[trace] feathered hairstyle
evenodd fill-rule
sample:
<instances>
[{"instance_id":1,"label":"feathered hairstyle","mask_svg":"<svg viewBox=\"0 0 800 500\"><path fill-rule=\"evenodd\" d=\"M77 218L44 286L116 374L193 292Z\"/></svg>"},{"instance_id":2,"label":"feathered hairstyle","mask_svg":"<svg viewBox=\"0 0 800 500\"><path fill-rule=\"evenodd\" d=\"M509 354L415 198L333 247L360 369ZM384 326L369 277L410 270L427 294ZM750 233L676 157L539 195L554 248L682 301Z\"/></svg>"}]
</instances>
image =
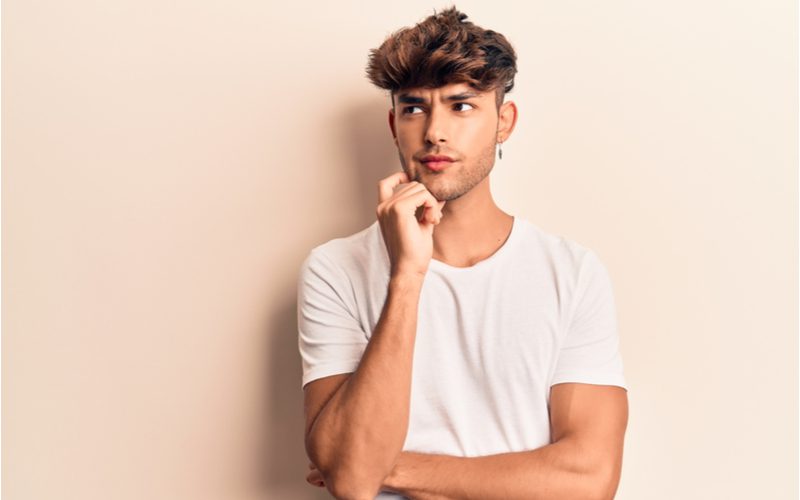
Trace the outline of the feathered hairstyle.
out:
<instances>
[{"instance_id":1,"label":"feathered hairstyle","mask_svg":"<svg viewBox=\"0 0 800 500\"><path fill-rule=\"evenodd\" d=\"M401 89L415 87L434 88L453 83L467 83L480 92L495 88L497 108L501 105L505 94L513 89L516 71L516 54L511 44L502 34L482 28L465 19L469 17L452 6L437 14L435 13L410 28L405 27L389 35L378 48L370 50L366 73L369 80L379 88L390 90L394 108L394 94Z\"/></svg>"}]
</instances>

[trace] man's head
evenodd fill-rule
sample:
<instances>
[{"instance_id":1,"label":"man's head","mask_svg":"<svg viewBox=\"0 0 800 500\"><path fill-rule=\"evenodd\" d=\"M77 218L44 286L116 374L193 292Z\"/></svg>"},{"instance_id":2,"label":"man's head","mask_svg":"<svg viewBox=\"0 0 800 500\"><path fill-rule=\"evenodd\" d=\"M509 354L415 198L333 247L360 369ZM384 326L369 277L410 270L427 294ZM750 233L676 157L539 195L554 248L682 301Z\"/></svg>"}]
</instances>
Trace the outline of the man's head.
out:
<instances>
[{"instance_id":1,"label":"man's head","mask_svg":"<svg viewBox=\"0 0 800 500\"><path fill-rule=\"evenodd\" d=\"M379 48L370 50L367 76L374 85L390 91L392 100L389 121L403 168L412 180L420 181L439 200L453 200L468 192L488 175L494 164L496 144L504 142L513 130L517 114L514 102L503 103L505 94L513 88L516 71L516 53L504 36L491 30L485 30L466 20L466 15L452 7L431 16L411 28L403 28L388 37ZM440 172L430 168L422 160L427 155L446 155L456 160Z\"/></svg>"}]
</instances>

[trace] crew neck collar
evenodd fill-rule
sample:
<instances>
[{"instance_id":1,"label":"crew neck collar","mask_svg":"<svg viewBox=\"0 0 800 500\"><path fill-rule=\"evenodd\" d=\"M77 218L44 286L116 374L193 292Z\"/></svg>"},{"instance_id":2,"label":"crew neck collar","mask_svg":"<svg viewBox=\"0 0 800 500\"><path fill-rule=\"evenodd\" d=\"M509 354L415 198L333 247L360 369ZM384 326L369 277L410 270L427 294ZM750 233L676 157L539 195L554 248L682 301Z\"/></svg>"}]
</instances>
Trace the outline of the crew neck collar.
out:
<instances>
[{"instance_id":1,"label":"crew neck collar","mask_svg":"<svg viewBox=\"0 0 800 500\"><path fill-rule=\"evenodd\" d=\"M509 251L508 249L513 245L516 239L516 235L519 231L519 227L520 222L516 216L512 216L512 227L504 243L492 254L488 257L470 266L464 267L453 266L442 261L432 258L428 267L449 272L466 272L491 266L494 263L502 259L503 255Z\"/></svg>"}]
</instances>

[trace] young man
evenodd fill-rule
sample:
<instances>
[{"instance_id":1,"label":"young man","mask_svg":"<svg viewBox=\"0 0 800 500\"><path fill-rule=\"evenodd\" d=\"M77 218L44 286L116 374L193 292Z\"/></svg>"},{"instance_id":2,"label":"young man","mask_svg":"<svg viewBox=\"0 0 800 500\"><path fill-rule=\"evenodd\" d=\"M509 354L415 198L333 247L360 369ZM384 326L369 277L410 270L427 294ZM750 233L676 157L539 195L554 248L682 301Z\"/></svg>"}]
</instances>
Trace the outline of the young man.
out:
<instances>
[{"instance_id":1,"label":"young man","mask_svg":"<svg viewBox=\"0 0 800 500\"><path fill-rule=\"evenodd\" d=\"M494 166L496 146L509 139L517 118L517 106L503 97L513 87L517 55L503 35L476 26L453 6L395 34L371 52L367 73L374 84L391 92L392 106L388 118L403 170L380 181L376 222L358 233L314 247L303 264L298 281L298 322L306 418L305 448L311 461L308 482L327 488L338 499L393 498L570 499L613 499L619 481L628 410L611 283L605 267L593 251L503 211L492 200L488 175Z\"/></svg>"}]
</instances>

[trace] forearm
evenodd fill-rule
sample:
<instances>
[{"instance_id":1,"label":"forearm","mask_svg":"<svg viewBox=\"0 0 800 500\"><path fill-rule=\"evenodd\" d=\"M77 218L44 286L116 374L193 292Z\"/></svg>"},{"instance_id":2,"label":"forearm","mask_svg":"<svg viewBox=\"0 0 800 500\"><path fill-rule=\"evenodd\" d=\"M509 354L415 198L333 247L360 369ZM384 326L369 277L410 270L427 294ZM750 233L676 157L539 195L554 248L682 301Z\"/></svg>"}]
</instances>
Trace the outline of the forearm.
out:
<instances>
[{"instance_id":1,"label":"forearm","mask_svg":"<svg viewBox=\"0 0 800 500\"><path fill-rule=\"evenodd\" d=\"M609 483L595 464L589 462L578 446L566 439L534 450L468 458L445 455L404 452L400 454L395 467L386 479L383 487L415 499L424 500L457 499L505 500L516 499L537 500L541 499L578 500L613 498L614 491L609 492Z\"/></svg>"},{"instance_id":2,"label":"forearm","mask_svg":"<svg viewBox=\"0 0 800 500\"><path fill-rule=\"evenodd\" d=\"M420 278L399 276L391 278L383 311L357 369L326 405L313 424L308 447L310 456L325 478L332 492L347 492L347 496L376 495L384 479L392 469L405 441L408 425L413 354L417 323L418 305L422 282Z\"/></svg>"}]
</instances>

